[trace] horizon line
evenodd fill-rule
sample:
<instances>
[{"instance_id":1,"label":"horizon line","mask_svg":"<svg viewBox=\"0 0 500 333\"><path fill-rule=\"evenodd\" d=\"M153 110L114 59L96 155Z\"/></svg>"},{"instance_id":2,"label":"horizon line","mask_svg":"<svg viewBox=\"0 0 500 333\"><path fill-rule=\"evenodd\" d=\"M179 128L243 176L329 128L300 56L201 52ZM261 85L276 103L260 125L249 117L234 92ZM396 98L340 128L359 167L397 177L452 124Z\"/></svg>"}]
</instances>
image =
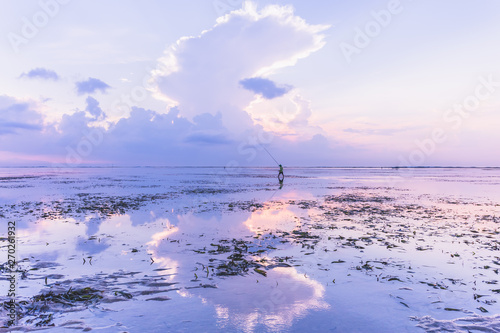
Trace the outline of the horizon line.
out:
<instances>
[{"instance_id":1,"label":"horizon line","mask_svg":"<svg viewBox=\"0 0 500 333\"><path fill-rule=\"evenodd\" d=\"M229 167L225 166L220 166L208 165L204 166L184 165L175 166L169 165L118 165L112 164L110 165L31 165L18 165L20 166L12 165L0 166L0 168L43 168L66 169L91 168L210 168L235 169L242 168L246 169L257 168L276 168L279 166L233 166ZM304 166L296 165L294 166L284 166L284 168L314 168L337 169L479 169L483 168L490 169L495 169L500 168L500 166L323 166L320 165L316 166Z\"/></svg>"}]
</instances>

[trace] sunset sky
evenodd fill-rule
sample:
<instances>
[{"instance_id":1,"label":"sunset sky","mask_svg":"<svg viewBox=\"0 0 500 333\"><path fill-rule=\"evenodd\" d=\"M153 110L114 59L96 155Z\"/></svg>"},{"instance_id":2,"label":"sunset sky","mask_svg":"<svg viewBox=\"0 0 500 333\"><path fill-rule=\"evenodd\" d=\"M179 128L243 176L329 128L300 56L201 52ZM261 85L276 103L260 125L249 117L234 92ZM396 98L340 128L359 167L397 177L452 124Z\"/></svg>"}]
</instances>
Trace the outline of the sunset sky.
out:
<instances>
[{"instance_id":1,"label":"sunset sky","mask_svg":"<svg viewBox=\"0 0 500 333\"><path fill-rule=\"evenodd\" d=\"M161 0L138 1L124 0L69 0L11 1L1 0L0 20L0 166L41 165L73 166L77 165L268 166L276 165L263 146L284 166L500 166L500 2L495 0L469 1L463 0L317 1Z\"/></svg>"}]
</instances>

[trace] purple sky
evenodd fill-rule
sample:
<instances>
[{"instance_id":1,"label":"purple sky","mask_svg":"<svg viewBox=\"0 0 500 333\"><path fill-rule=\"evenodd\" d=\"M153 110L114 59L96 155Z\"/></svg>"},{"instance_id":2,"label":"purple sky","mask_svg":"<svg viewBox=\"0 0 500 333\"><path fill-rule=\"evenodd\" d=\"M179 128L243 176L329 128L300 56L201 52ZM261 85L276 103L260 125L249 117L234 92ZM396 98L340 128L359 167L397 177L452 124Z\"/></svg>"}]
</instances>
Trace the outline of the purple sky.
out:
<instances>
[{"instance_id":1,"label":"purple sky","mask_svg":"<svg viewBox=\"0 0 500 333\"><path fill-rule=\"evenodd\" d=\"M343 1L317 1L312 4L296 1L150 1L146 4L130 1L40 0L6 4L0 16L2 75L0 79L0 166L21 165L159 165L230 166L275 165L263 146L283 165L364 166L500 166L500 157L496 152L499 141L500 73L498 63L500 56L500 3L491 0L478 2L462 1L362 1L356 4Z\"/></svg>"}]
</instances>

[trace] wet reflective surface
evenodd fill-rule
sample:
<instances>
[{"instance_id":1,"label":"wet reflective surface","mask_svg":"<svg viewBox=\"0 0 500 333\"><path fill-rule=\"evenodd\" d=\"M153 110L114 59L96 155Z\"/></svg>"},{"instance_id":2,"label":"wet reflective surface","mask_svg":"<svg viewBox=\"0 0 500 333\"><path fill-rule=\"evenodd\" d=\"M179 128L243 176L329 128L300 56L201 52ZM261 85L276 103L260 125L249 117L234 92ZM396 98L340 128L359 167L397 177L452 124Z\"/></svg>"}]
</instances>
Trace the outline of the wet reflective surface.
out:
<instances>
[{"instance_id":1,"label":"wet reflective surface","mask_svg":"<svg viewBox=\"0 0 500 333\"><path fill-rule=\"evenodd\" d=\"M500 250L500 169L363 169L287 168L285 182L279 184L276 169L256 168L232 169L208 168L92 168L57 169L0 169L0 215L4 229L1 233L3 254L7 251L7 222L16 222L17 253L17 325L9 328L25 331L35 329L117 332L211 331L274 332L280 331L363 332L385 331L414 332L453 330L496 332L500 330ZM0 298L5 303L9 285L5 254L1 259Z\"/></svg>"}]
</instances>

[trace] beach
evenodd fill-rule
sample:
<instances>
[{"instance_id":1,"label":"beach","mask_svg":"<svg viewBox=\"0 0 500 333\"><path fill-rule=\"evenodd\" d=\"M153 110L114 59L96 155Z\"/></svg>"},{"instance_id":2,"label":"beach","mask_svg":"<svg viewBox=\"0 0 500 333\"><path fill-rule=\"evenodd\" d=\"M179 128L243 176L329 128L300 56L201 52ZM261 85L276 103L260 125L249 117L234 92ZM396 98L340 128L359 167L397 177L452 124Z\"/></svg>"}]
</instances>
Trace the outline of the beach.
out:
<instances>
[{"instance_id":1,"label":"beach","mask_svg":"<svg viewBox=\"0 0 500 333\"><path fill-rule=\"evenodd\" d=\"M1 266L0 299L4 304L0 332L48 329L52 332L77 331L120 332L440 332L500 332L500 326L500 168L285 168L285 180L279 183L277 168L194 168L180 167L90 168L0 168ZM15 320L9 324L10 303L15 311ZM9 261L8 253L15 257L15 264ZM9 296L13 284L15 296Z\"/></svg>"}]
</instances>

